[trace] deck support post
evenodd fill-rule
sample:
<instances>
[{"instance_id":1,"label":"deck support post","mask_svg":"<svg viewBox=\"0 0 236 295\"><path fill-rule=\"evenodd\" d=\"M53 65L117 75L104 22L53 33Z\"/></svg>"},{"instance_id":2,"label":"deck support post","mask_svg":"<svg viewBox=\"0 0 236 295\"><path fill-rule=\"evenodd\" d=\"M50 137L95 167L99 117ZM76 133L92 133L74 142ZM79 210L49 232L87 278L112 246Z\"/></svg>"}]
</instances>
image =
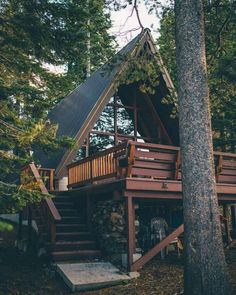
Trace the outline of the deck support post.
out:
<instances>
[{"instance_id":1,"label":"deck support post","mask_svg":"<svg viewBox=\"0 0 236 295\"><path fill-rule=\"evenodd\" d=\"M121 192L117 190L114 190L113 193L113 200L120 200L121 198Z\"/></svg>"},{"instance_id":2,"label":"deck support post","mask_svg":"<svg viewBox=\"0 0 236 295\"><path fill-rule=\"evenodd\" d=\"M17 238L18 242L22 240L22 228L23 218L23 214L21 210L19 213L18 229L18 233Z\"/></svg>"},{"instance_id":3,"label":"deck support post","mask_svg":"<svg viewBox=\"0 0 236 295\"><path fill-rule=\"evenodd\" d=\"M50 227L50 237L51 245L54 246L56 242L56 224L53 222L51 222Z\"/></svg>"},{"instance_id":4,"label":"deck support post","mask_svg":"<svg viewBox=\"0 0 236 295\"><path fill-rule=\"evenodd\" d=\"M236 205L232 205L231 208L231 218L232 222L233 236L232 238L236 239Z\"/></svg>"},{"instance_id":5,"label":"deck support post","mask_svg":"<svg viewBox=\"0 0 236 295\"><path fill-rule=\"evenodd\" d=\"M135 234L135 208L133 202L133 197L130 196L126 198L126 204L127 224L127 267L129 271L132 271L133 257L134 252L136 247Z\"/></svg>"},{"instance_id":6,"label":"deck support post","mask_svg":"<svg viewBox=\"0 0 236 295\"><path fill-rule=\"evenodd\" d=\"M226 239L226 243L229 244L231 240L230 230L229 223L229 216L230 218L229 211L229 207L226 203L226 205L223 205L223 212L225 219L225 223L224 221L225 225Z\"/></svg>"},{"instance_id":7,"label":"deck support post","mask_svg":"<svg viewBox=\"0 0 236 295\"><path fill-rule=\"evenodd\" d=\"M91 224L93 209L93 204L91 200L91 196L88 192L86 195L86 209L87 213L86 211L87 215L86 213L87 223L88 229L91 230L92 228L92 224Z\"/></svg>"},{"instance_id":8,"label":"deck support post","mask_svg":"<svg viewBox=\"0 0 236 295\"><path fill-rule=\"evenodd\" d=\"M28 205L28 223L27 221L28 229L28 244L27 249L29 250L32 244L32 210L31 205Z\"/></svg>"}]
</instances>

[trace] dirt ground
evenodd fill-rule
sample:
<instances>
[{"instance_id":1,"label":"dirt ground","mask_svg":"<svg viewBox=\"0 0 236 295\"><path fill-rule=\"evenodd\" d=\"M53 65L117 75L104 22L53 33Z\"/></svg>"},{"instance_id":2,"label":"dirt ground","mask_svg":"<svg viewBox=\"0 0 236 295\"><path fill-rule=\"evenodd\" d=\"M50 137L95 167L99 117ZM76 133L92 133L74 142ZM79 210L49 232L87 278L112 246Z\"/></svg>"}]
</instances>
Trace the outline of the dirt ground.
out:
<instances>
[{"instance_id":1,"label":"dirt ground","mask_svg":"<svg viewBox=\"0 0 236 295\"><path fill-rule=\"evenodd\" d=\"M70 290L66 287L61 278L57 276L56 272L46 263L32 255L19 253L14 247L13 242L8 238L6 242L2 242L0 246L0 295L66 295L71 294ZM181 291L183 287L183 260L172 255L163 262L159 259L155 259L148 264L142 269L140 278L133 280L126 284L104 289L82 293L83 295L150 295L154 294L159 295L173 295ZM227 259L228 264L234 289L234 294L236 294L236 249L226 251ZM76 294L82 294L77 292Z\"/></svg>"}]
</instances>

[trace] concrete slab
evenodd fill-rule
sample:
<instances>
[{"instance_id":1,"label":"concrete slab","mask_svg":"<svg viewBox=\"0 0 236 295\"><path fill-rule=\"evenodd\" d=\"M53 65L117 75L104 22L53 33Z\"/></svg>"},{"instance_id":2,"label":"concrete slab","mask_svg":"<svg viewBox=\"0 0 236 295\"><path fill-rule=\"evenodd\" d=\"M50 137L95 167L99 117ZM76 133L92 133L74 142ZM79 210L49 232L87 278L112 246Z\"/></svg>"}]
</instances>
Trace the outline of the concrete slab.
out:
<instances>
[{"instance_id":1,"label":"concrete slab","mask_svg":"<svg viewBox=\"0 0 236 295\"><path fill-rule=\"evenodd\" d=\"M84 263L62 264L57 264L57 268L58 272L62 277L65 282L72 291L78 290L82 291L95 289L97 288L101 288L118 284L124 282L126 282L137 276L130 276L123 273L117 268L109 262L94 262L90 263Z\"/></svg>"}]
</instances>

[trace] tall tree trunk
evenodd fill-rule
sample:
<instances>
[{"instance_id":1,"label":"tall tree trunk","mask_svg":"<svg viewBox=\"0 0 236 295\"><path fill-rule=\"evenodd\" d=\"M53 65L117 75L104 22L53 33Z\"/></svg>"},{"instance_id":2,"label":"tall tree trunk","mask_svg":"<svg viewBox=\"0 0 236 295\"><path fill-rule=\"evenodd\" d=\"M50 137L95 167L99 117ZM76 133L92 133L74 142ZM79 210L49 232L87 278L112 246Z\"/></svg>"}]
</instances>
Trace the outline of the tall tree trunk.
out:
<instances>
[{"instance_id":1,"label":"tall tree trunk","mask_svg":"<svg viewBox=\"0 0 236 295\"><path fill-rule=\"evenodd\" d=\"M230 290L223 248L220 224L218 203L216 189L215 176L213 162L213 152L211 126L210 111L205 52L203 12L202 0L175 0L176 26L176 41L179 106L180 139L181 151L181 157L183 181L183 197L185 232L185 295L226 295L230 294Z\"/></svg>"}]
</instances>

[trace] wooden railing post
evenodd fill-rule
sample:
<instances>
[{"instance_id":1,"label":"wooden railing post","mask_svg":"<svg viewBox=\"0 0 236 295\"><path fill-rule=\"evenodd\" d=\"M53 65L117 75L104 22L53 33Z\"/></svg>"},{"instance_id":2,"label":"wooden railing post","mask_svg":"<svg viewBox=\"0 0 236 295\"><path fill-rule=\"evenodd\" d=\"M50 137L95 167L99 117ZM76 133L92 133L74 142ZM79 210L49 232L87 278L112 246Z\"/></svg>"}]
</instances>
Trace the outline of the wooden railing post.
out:
<instances>
[{"instance_id":1,"label":"wooden railing post","mask_svg":"<svg viewBox=\"0 0 236 295\"><path fill-rule=\"evenodd\" d=\"M18 241L21 241L22 239L22 230L23 216L22 211L20 211L19 214L19 218L18 233L18 238L17 236Z\"/></svg>"},{"instance_id":2,"label":"wooden railing post","mask_svg":"<svg viewBox=\"0 0 236 295\"><path fill-rule=\"evenodd\" d=\"M41 210L43 216L42 219L48 232L50 236L50 241L54 244L56 240L56 222L60 221L61 217L51 198L50 198L45 197L41 203L41 205L40 212ZM38 183L39 187L40 190L43 194L48 195L48 191L40 175L39 171L35 165L34 162L31 162L28 167L29 168L24 169L24 173L26 170L29 176L30 171L33 176L35 181ZM32 233L32 209L29 205L28 210L28 245L29 247L31 243ZM43 171L47 171L48 174L49 169L41 169L41 173L43 173Z\"/></svg>"},{"instance_id":3,"label":"wooden railing post","mask_svg":"<svg viewBox=\"0 0 236 295\"><path fill-rule=\"evenodd\" d=\"M126 206L127 224L127 267L129 271L131 271L131 267L133 263L133 259L134 249L136 248L135 243L135 222L134 217L135 215L134 210L135 210L132 197L127 197L126 202Z\"/></svg>"},{"instance_id":4,"label":"wooden railing post","mask_svg":"<svg viewBox=\"0 0 236 295\"><path fill-rule=\"evenodd\" d=\"M32 241L32 210L31 205L28 205L28 225L27 223L28 229L28 234L27 249L28 251L31 247Z\"/></svg>"},{"instance_id":5,"label":"wooden railing post","mask_svg":"<svg viewBox=\"0 0 236 295\"><path fill-rule=\"evenodd\" d=\"M52 168L50 171L49 182L50 180L50 191L54 191L54 171Z\"/></svg>"},{"instance_id":6,"label":"wooden railing post","mask_svg":"<svg viewBox=\"0 0 236 295\"><path fill-rule=\"evenodd\" d=\"M91 223L92 218L94 205L92 201L92 197L91 194L87 193L86 196L86 222L89 230L91 231L93 230L92 227L92 221Z\"/></svg>"},{"instance_id":7,"label":"wooden railing post","mask_svg":"<svg viewBox=\"0 0 236 295\"><path fill-rule=\"evenodd\" d=\"M55 245L56 239L56 225L54 221L51 221L50 224L50 241L52 245Z\"/></svg>"},{"instance_id":8,"label":"wooden railing post","mask_svg":"<svg viewBox=\"0 0 236 295\"><path fill-rule=\"evenodd\" d=\"M128 161L127 173L126 177L131 177L132 167L132 166L134 163L134 158L136 146L134 144L130 144L129 154Z\"/></svg>"},{"instance_id":9,"label":"wooden railing post","mask_svg":"<svg viewBox=\"0 0 236 295\"><path fill-rule=\"evenodd\" d=\"M93 165L92 164L93 160L92 159L89 161L90 165L90 179L92 182L93 176Z\"/></svg>"},{"instance_id":10,"label":"wooden railing post","mask_svg":"<svg viewBox=\"0 0 236 295\"><path fill-rule=\"evenodd\" d=\"M179 175L180 161L180 150L178 150L177 153L175 165L175 179L178 180Z\"/></svg>"},{"instance_id":11,"label":"wooden railing post","mask_svg":"<svg viewBox=\"0 0 236 295\"><path fill-rule=\"evenodd\" d=\"M219 180L219 176L222 171L223 157L222 155L218 155L218 159L216 169L216 174L215 179L216 177L216 182L220 181Z\"/></svg>"}]
</instances>

